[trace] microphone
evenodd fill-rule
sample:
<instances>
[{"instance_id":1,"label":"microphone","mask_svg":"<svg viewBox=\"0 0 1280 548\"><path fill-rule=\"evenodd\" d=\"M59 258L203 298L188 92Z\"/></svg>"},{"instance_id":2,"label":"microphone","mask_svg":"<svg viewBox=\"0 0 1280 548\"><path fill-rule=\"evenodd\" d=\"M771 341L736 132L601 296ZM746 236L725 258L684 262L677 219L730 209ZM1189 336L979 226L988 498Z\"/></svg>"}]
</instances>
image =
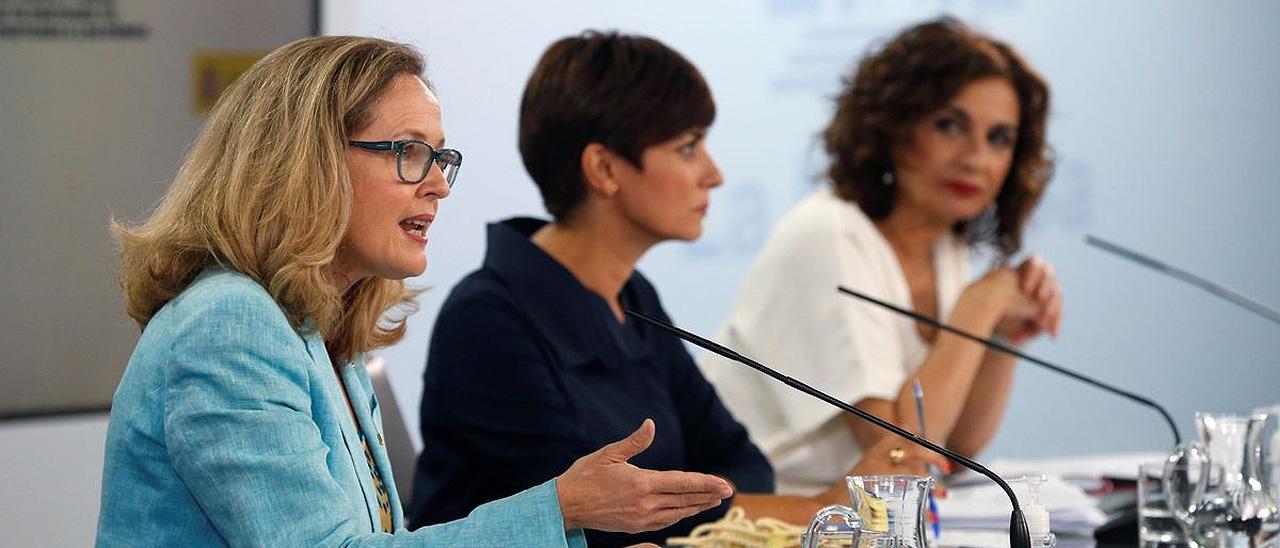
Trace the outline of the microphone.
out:
<instances>
[{"instance_id":1,"label":"microphone","mask_svg":"<svg viewBox=\"0 0 1280 548\"><path fill-rule=\"evenodd\" d=\"M857 408L736 352L724 346L677 327L664 321L630 309L625 309L626 314L725 358L744 364L812 397L816 398L874 424L933 452L941 454L969 469L990 479L1000 486L1012 503L1013 509L1010 519L1010 548L1031 548L1029 531L1024 515L1019 506L1016 495L1005 481L986 467L960 454L940 446L901 428L873 414Z\"/></svg>"},{"instance_id":2,"label":"microphone","mask_svg":"<svg viewBox=\"0 0 1280 548\"><path fill-rule=\"evenodd\" d=\"M1191 273L1131 250L1092 235L1086 235L1086 243L1093 246L1147 267L1200 288L1221 298L1266 318L1280 325L1280 312L1275 309L1232 290Z\"/></svg>"},{"instance_id":3,"label":"microphone","mask_svg":"<svg viewBox=\"0 0 1280 548\"><path fill-rule=\"evenodd\" d=\"M1066 368L1032 356L1001 342L972 334L943 323L933 318L875 298L843 286L838 286L837 290L842 293L878 305L939 329L979 343L991 349L1016 357L1086 384L1125 398L1155 410L1160 413L1172 431L1176 446L1181 446L1182 440L1178 428L1165 408L1149 398L1090 377Z\"/></svg>"}]
</instances>

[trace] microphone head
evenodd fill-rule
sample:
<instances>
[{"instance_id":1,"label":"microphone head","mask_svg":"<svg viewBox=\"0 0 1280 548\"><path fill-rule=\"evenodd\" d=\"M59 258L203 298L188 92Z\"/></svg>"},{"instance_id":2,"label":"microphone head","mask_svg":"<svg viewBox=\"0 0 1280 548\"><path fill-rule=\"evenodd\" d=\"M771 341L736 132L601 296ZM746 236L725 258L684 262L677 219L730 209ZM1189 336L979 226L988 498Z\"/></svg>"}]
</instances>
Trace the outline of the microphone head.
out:
<instances>
[{"instance_id":1,"label":"microphone head","mask_svg":"<svg viewBox=\"0 0 1280 548\"><path fill-rule=\"evenodd\" d=\"M1016 503L1011 514L1009 537L1011 548L1031 548L1030 532L1024 515Z\"/></svg>"}]
</instances>

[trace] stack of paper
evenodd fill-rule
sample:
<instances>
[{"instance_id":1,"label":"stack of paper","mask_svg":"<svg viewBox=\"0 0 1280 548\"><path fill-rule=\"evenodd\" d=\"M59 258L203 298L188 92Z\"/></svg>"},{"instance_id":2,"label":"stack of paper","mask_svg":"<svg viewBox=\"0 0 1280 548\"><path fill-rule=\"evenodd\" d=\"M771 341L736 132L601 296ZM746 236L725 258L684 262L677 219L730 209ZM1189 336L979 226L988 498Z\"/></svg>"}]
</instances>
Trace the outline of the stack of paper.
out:
<instances>
[{"instance_id":1,"label":"stack of paper","mask_svg":"<svg viewBox=\"0 0 1280 548\"><path fill-rule=\"evenodd\" d=\"M1007 529L1012 508L1008 498L1002 489L990 481L953 487L949 489L947 497L936 501L943 531L955 529ZM1098 508L1095 499L1085 494L1082 489L1067 482L1055 475L1050 477L1040 488L1040 499L1050 512L1051 527L1055 533L1091 535L1094 530L1105 523L1107 519L1105 512ZM1011 481L1013 488L1020 501L1030 501L1025 481Z\"/></svg>"},{"instance_id":2,"label":"stack of paper","mask_svg":"<svg viewBox=\"0 0 1280 548\"><path fill-rule=\"evenodd\" d=\"M1006 548L1010 546L1007 530L998 531L992 530L971 530L954 529L950 530L944 530L940 539L930 544L940 548L962 547L967 548ZM1057 540L1057 548L1093 548L1097 545L1092 537L1081 537L1059 536Z\"/></svg>"},{"instance_id":3,"label":"stack of paper","mask_svg":"<svg viewBox=\"0 0 1280 548\"><path fill-rule=\"evenodd\" d=\"M1135 453L1098 455L1031 460L997 459L988 464L992 470L1009 481L1019 499L1025 505L1029 498L1026 483L1020 479L1029 475L1045 475L1048 479L1041 488L1041 501L1049 510L1052 530L1058 537L1058 546L1092 545L1094 531L1107 523L1108 515L1099 505L1100 499L1085 493L1084 487L1110 486L1109 480L1136 480L1139 464L1165 461L1166 453ZM939 546L1008 546L1008 528L1011 510L1010 502L1002 490L987 478L967 471L948 478L949 497L937 501L943 534L935 544Z\"/></svg>"}]
</instances>

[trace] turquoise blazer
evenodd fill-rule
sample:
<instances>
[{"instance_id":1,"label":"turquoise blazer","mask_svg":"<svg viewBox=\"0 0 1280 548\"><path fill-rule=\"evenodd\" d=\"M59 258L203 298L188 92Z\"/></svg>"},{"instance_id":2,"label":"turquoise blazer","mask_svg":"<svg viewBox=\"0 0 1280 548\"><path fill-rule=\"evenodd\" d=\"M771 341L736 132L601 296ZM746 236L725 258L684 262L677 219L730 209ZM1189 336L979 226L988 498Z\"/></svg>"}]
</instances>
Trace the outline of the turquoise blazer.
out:
<instances>
[{"instance_id":1,"label":"turquoise blazer","mask_svg":"<svg viewBox=\"0 0 1280 548\"><path fill-rule=\"evenodd\" d=\"M107 437L97 546L586 546L580 530L565 532L553 480L504 499L480 506L464 519L407 532L383 440L379 406L361 359L339 368L357 419L353 421L323 341L317 333L303 333L291 327L283 310L260 285L236 271L208 268L152 318L138 342L113 401ZM388 492L395 534L380 533L380 506L359 433L368 440L375 464Z\"/></svg>"}]
</instances>

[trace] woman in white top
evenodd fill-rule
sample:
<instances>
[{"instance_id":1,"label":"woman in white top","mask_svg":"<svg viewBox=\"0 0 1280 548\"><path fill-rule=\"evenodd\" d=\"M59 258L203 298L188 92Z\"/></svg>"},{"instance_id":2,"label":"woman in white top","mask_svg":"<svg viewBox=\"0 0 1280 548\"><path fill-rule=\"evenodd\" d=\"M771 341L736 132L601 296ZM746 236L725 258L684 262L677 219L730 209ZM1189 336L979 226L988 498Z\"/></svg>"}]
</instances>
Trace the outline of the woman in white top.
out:
<instances>
[{"instance_id":1,"label":"woman in white top","mask_svg":"<svg viewBox=\"0 0 1280 548\"><path fill-rule=\"evenodd\" d=\"M1021 230L1047 185L1051 170L1045 138L1049 87L1009 46L973 31L954 19L944 18L909 28L862 61L837 100L837 113L822 137L832 161L827 174L832 184L817 191L781 218L745 281L732 313L716 337L723 343L907 429L920 432L912 385L918 379L928 397L924 420L929 438L965 455L974 455L988 443L1000 423L1012 383L1014 360L966 340L836 293L839 284L943 320L959 329L1020 344L1046 331L1056 336L1061 314L1060 288L1049 265L1035 257L1011 268L1006 263L1021 247ZM700 363L733 413L742 421L776 468L779 492L810 493L825 489L864 457L864 450L893 452L881 472L892 473L903 452L884 437L893 435L772 381L709 355ZM969 251L983 245L990 246L1001 260L978 280L970 282Z\"/></svg>"}]
</instances>

